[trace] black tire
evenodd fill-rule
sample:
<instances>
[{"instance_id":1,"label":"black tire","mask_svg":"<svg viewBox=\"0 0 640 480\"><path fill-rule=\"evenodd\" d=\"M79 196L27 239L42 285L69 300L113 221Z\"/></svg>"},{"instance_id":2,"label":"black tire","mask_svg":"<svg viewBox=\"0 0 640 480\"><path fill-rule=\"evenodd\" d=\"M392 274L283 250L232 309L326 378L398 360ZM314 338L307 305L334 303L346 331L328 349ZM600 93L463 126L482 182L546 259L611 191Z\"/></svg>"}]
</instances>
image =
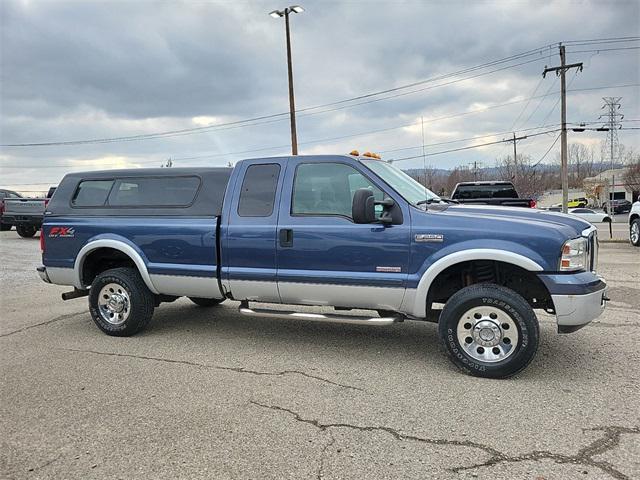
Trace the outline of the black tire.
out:
<instances>
[{"instance_id":1,"label":"black tire","mask_svg":"<svg viewBox=\"0 0 640 480\"><path fill-rule=\"evenodd\" d=\"M188 297L193 303L201 307L211 307L216 306L223 302L225 299L202 298L200 297Z\"/></svg>"},{"instance_id":2,"label":"black tire","mask_svg":"<svg viewBox=\"0 0 640 480\"><path fill-rule=\"evenodd\" d=\"M466 373L474 376L490 378L505 378L516 374L524 369L533 359L537 350L539 341L539 329L537 317L527 301L514 291L494 284L479 284L466 287L454 294L446 303L439 320L439 335L452 362ZM504 324L500 319L494 324L500 332L500 341L498 345L484 347L476 343L474 337L481 339L478 335L486 330L479 328L481 323L488 325L493 321L489 318L506 319ZM483 320L464 316L474 308L478 308L477 314ZM487 358L491 355L496 357L496 361L484 361L471 355L470 350L478 357ZM509 349L506 357L500 360L497 352ZM510 340L515 336L513 328L508 325L515 326L517 337L515 344ZM459 336L467 335L464 340L465 346L460 345ZM506 323L509 330L503 327ZM465 333L467 325L469 333Z\"/></svg>"},{"instance_id":3,"label":"black tire","mask_svg":"<svg viewBox=\"0 0 640 480\"><path fill-rule=\"evenodd\" d=\"M640 247L640 218L636 218L631 222L629 231L630 233L630 241L632 245L636 247ZM634 231L635 228L635 233Z\"/></svg>"},{"instance_id":4,"label":"black tire","mask_svg":"<svg viewBox=\"0 0 640 480\"><path fill-rule=\"evenodd\" d=\"M29 238L33 237L38 230L37 227L33 226L25 225L19 225L15 227L18 234L18 235L24 238Z\"/></svg>"},{"instance_id":5,"label":"black tire","mask_svg":"<svg viewBox=\"0 0 640 480\"><path fill-rule=\"evenodd\" d=\"M12 224L0 223L0 231L7 231L11 230L12 226Z\"/></svg>"},{"instance_id":6,"label":"black tire","mask_svg":"<svg viewBox=\"0 0 640 480\"><path fill-rule=\"evenodd\" d=\"M612 219L611 221L611 217L604 217L603 222L606 223L611 223Z\"/></svg>"},{"instance_id":7,"label":"black tire","mask_svg":"<svg viewBox=\"0 0 640 480\"><path fill-rule=\"evenodd\" d=\"M97 275L92 283L89 295L89 308L92 318L97 326L105 333L112 336L131 336L144 329L150 321L154 312L155 298L142 279L138 271L132 268L121 267L107 270ZM107 294L112 295L125 293L128 299L125 303L129 307L120 314L109 310L105 307L101 309L100 302L100 295L103 295L103 301L107 299ZM115 324L105 319L109 315L123 315L124 320L119 324ZM122 288L122 292L117 287L109 294L109 290L101 291L110 284L114 284ZM113 318L114 323L120 321Z\"/></svg>"}]
</instances>

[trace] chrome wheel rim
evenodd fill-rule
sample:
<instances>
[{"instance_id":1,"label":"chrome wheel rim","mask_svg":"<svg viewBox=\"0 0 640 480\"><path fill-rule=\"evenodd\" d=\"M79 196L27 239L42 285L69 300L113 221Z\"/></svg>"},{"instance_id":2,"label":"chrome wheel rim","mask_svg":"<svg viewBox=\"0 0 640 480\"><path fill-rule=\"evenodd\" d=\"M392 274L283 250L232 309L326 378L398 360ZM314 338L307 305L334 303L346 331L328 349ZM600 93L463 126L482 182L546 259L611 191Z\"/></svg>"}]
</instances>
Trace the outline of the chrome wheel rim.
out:
<instances>
[{"instance_id":1,"label":"chrome wheel rim","mask_svg":"<svg viewBox=\"0 0 640 480\"><path fill-rule=\"evenodd\" d=\"M98 308L101 318L105 321L113 325L120 325L128 319L130 312L130 298L128 293L121 285L114 283L109 283L100 290L98 302Z\"/></svg>"},{"instance_id":2,"label":"chrome wheel rim","mask_svg":"<svg viewBox=\"0 0 640 480\"><path fill-rule=\"evenodd\" d=\"M510 315L500 309L490 306L478 306L469 310L459 319L457 329L457 338L460 345L467 354L475 360L488 363L493 363L501 361L511 356L517 348L519 337L517 325Z\"/></svg>"},{"instance_id":3,"label":"chrome wheel rim","mask_svg":"<svg viewBox=\"0 0 640 480\"><path fill-rule=\"evenodd\" d=\"M640 239L640 228L637 222L634 222L631 227L631 239L633 243L637 243Z\"/></svg>"}]
</instances>

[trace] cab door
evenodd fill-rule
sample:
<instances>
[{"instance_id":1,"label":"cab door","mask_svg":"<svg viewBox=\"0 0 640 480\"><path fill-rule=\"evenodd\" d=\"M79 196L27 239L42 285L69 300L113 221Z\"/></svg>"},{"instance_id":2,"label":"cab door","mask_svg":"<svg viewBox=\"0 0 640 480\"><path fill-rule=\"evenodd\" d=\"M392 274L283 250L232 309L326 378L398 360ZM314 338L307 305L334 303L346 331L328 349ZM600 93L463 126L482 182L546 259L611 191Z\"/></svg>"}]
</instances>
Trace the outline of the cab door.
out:
<instances>
[{"instance_id":1,"label":"cab door","mask_svg":"<svg viewBox=\"0 0 640 480\"><path fill-rule=\"evenodd\" d=\"M387 197L394 198L397 194L385 191L372 179L372 175L357 162L349 163L338 158L310 159L292 157L289 161L280 205L277 246L278 258L277 277L279 294L283 303L339 306L391 310L400 309L406 286L410 239L410 219L408 209L404 203L397 202L403 209L403 223L386 226L380 223L366 224L355 224L350 216L354 192L360 188L372 188L377 201Z\"/></svg>"},{"instance_id":2,"label":"cab door","mask_svg":"<svg viewBox=\"0 0 640 480\"><path fill-rule=\"evenodd\" d=\"M278 206L286 163L284 158L276 159L253 160L249 162L243 162L237 165L238 172L230 202L225 207L222 237L224 241L222 247L223 264L222 277L227 289L238 300L256 300L268 302L280 302L276 280L277 254L276 250Z\"/></svg>"}]
</instances>

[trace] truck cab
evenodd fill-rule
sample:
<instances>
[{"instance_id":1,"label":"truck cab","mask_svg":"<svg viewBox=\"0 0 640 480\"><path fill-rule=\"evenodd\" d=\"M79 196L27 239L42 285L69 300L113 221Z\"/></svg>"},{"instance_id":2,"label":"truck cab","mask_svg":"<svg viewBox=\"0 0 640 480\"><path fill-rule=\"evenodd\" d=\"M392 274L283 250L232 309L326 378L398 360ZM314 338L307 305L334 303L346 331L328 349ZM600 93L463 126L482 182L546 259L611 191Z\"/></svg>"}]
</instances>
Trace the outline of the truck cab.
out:
<instances>
[{"instance_id":1,"label":"truck cab","mask_svg":"<svg viewBox=\"0 0 640 480\"><path fill-rule=\"evenodd\" d=\"M131 335L145 328L159 303L185 296L202 306L215 306L227 299L240 301L240 312L249 315L271 315L299 319L381 325L417 320L437 322L440 337L452 361L465 372L484 377L505 377L523 370L534 357L540 336L534 308L556 315L559 333L568 333L584 326L603 312L607 286L597 274L597 232L581 218L521 208L457 205L444 201L391 164L370 157L328 155L267 158L243 160L232 169L148 169L77 173L65 176L48 207L43 227L43 266L37 270L44 281L75 287L65 298L88 296L91 315L98 327L111 336ZM334 307L336 313L306 313L280 308L277 304ZM274 310L252 309L251 301L274 304ZM372 315L356 316L344 312L353 309L372 310Z\"/></svg>"}]
</instances>

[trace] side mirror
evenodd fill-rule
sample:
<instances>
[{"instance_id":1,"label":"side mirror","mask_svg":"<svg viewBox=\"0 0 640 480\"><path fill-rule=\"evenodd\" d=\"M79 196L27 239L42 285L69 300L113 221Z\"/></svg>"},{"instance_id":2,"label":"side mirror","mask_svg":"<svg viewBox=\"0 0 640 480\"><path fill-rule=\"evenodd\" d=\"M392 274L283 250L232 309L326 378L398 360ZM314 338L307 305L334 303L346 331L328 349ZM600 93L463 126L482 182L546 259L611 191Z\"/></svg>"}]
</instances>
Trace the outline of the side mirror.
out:
<instances>
[{"instance_id":1,"label":"side mirror","mask_svg":"<svg viewBox=\"0 0 640 480\"><path fill-rule=\"evenodd\" d=\"M352 217L355 224L362 224L372 223L376 222L374 193L368 188L362 188L357 190L356 189L352 202Z\"/></svg>"}]
</instances>

